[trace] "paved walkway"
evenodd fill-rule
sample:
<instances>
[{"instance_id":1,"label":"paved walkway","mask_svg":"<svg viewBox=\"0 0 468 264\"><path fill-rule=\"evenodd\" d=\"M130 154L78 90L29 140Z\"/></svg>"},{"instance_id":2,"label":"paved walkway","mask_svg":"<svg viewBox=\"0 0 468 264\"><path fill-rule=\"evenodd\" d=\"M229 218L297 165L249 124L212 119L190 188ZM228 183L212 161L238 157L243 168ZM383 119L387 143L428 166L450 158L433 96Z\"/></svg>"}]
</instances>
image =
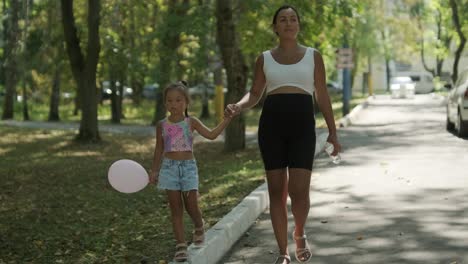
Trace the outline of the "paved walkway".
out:
<instances>
[{"instance_id":1,"label":"paved walkway","mask_svg":"<svg viewBox=\"0 0 468 264\"><path fill-rule=\"evenodd\" d=\"M460 139L445 130L445 108L441 99L428 96L417 96L416 100L392 100L387 97L378 97L356 116L351 126L340 130L339 135L344 148L342 165L336 166L323 154L316 159L311 187L311 209L306 230L314 255L312 264L468 264L468 172L468 140ZM267 210L242 237L218 264L273 263L278 252ZM290 237L289 250L294 258L294 243Z\"/></svg>"}]
</instances>

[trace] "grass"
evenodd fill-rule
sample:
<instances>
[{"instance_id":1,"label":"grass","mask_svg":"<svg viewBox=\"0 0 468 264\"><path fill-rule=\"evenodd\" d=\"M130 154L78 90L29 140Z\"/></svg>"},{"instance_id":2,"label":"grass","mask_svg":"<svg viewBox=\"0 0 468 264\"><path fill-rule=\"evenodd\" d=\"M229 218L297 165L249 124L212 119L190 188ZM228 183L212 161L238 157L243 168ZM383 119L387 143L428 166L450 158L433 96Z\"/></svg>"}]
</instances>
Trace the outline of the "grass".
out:
<instances>
[{"instance_id":1,"label":"grass","mask_svg":"<svg viewBox=\"0 0 468 264\"><path fill-rule=\"evenodd\" d=\"M0 126L0 190L0 263L139 263L142 258L152 261L167 260L172 258L174 243L165 194L151 186L135 194L122 194L113 190L107 182L107 170L113 161L124 158L135 160L147 168L151 166L154 138L111 134L103 134L104 141L98 144L81 145L71 141L74 132L19 128ZM215 224L246 196L263 182L263 166L256 146L248 146L245 150L234 153L222 153L223 144L218 142L200 142L194 147L199 166L200 180L200 205L206 221L210 227ZM126 106L124 124L148 124L152 117L153 102L149 101L140 107ZM46 120L47 106L31 105L32 120ZM246 112L247 129L256 130L260 109ZM61 106L62 120L68 122L78 121L71 114L72 106ZM341 117L340 98L336 96L332 98L336 120ZM106 115L106 105L99 109L101 123L111 118ZM189 241L192 224L186 215L186 236ZM191 106L192 114L197 115L200 111L199 101ZM363 101L362 97L351 100L351 108ZM323 118L317 114L317 126L324 126ZM209 126L213 126L215 122L212 118L204 121Z\"/></svg>"},{"instance_id":2,"label":"grass","mask_svg":"<svg viewBox=\"0 0 468 264\"><path fill-rule=\"evenodd\" d=\"M150 167L154 138L106 135L106 141L96 145L79 145L70 141L71 132L38 130L0 127L0 153L2 157L0 161L1 188L0 201L0 263L137 263L143 258L158 260L171 259L174 244L165 194L151 186L135 194L122 194L113 190L107 182L107 170L113 161L123 158L134 159L146 168ZM257 148L253 146L236 153L222 153L222 143L202 142L195 146L199 165L200 179L201 207L208 225L212 225L226 214L248 194L263 182L263 169ZM186 235L189 240L192 225L186 216Z\"/></svg>"}]
</instances>

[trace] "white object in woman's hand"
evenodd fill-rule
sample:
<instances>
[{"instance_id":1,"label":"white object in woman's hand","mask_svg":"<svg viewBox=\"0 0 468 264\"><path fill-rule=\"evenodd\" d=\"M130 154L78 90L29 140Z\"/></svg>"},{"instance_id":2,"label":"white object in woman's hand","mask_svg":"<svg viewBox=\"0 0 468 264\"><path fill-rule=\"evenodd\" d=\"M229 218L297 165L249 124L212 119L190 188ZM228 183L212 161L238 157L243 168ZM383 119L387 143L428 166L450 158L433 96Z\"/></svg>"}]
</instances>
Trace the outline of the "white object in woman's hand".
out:
<instances>
[{"instance_id":1,"label":"white object in woman's hand","mask_svg":"<svg viewBox=\"0 0 468 264\"><path fill-rule=\"evenodd\" d=\"M330 153L331 155L336 156L340 151L341 153L341 145L338 141L336 134L332 135L329 135L326 141L332 145L333 145L333 149L332 153Z\"/></svg>"}]
</instances>

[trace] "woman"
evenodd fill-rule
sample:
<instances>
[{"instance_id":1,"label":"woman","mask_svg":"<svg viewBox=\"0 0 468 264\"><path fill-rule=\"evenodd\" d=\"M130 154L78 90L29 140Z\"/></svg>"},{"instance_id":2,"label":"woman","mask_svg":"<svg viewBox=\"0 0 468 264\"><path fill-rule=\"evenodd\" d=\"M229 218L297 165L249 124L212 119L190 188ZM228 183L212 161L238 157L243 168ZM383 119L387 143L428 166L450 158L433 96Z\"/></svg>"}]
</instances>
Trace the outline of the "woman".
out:
<instances>
[{"instance_id":1,"label":"woman","mask_svg":"<svg viewBox=\"0 0 468 264\"><path fill-rule=\"evenodd\" d=\"M336 155L341 149L337 136L330 99L326 88L325 71L322 56L316 50L299 44L297 38L300 28L300 16L294 7L286 5L279 8L276 12L273 19L273 29L279 39L278 46L261 54L256 61L253 84L250 91L238 103L226 105L225 116L230 117L237 115L243 110L253 107L260 99L265 89L267 94L263 107L259 123L258 138L259 145L266 172L270 202L270 211L271 219L280 254L275 263L291 263L287 247L288 242L287 195L289 194L291 201L291 206L295 224L292 235L296 245L295 256L300 263L309 262L312 256L304 230L310 206L309 189L315 149L315 122L312 96L315 92L316 99L328 126L329 134L327 141L334 145L334 150L332 155Z\"/></svg>"}]
</instances>

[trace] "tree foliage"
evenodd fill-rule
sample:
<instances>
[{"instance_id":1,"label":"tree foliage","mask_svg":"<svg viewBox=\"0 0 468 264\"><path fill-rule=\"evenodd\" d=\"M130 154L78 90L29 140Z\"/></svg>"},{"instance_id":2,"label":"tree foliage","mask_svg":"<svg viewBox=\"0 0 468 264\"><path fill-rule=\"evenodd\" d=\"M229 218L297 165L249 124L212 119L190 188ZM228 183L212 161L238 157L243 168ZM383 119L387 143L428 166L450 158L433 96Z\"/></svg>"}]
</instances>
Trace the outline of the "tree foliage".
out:
<instances>
[{"instance_id":1,"label":"tree foliage","mask_svg":"<svg viewBox=\"0 0 468 264\"><path fill-rule=\"evenodd\" d=\"M156 83L160 85L158 100L154 102L153 119L147 123L154 123L165 115L160 92L167 83L183 79L194 85L204 82L213 83L212 77L221 64L221 50L216 43L216 1L210 0L189 1L185 0L120 1L114 0L101 0L103 8L99 12L101 33L96 41L90 42L90 29L88 25L88 0L73 0L73 9L75 32L82 54L82 60L71 59L82 66L89 62L89 45L100 45L93 85L98 100L103 81L111 81L114 94L110 106L103 104L96 107L113 107L111 121L118 123L123 119L122 88L126 86L133 89L131 100L136 105L140 104L143 86ZM427 70L437 76L441 75L449 57L456 58L451 66L452 78L456 78L463 56L468 28L466 16L468 7L466 0L433 0L429 1L415 0L381 1L365 0L309 1L293 0L288 2L296 7L301 17L300 43L315 48L323 54L328 79L336 79L339 72L336 68L336 49L343 46L345 38L354 52L354 75L368 71L370 61L385 61L387 69L391 61L409 65L417 54ZM2 118L13 118L17 95L30 95L30 102L50 103L50 120L59 120L58 111L60 104L70 103L61 96L65 93L73 96L76 111L82 107L82 92L76 80L78 75L70 66L70 59L64 45L66 36L71 29L62 29L60 6L57 1L24 1L2 0L0 4L1 21L0 26L0 86L2 109ZM277 37L271 30L273 14L284 1L232 0L232 12L239 50L243 55L247 69L247 84L252 76L255 59L261 52L277 45ZM30 7L27 17L24 8L26 2Z\"/></svg>"}]
</instances>

